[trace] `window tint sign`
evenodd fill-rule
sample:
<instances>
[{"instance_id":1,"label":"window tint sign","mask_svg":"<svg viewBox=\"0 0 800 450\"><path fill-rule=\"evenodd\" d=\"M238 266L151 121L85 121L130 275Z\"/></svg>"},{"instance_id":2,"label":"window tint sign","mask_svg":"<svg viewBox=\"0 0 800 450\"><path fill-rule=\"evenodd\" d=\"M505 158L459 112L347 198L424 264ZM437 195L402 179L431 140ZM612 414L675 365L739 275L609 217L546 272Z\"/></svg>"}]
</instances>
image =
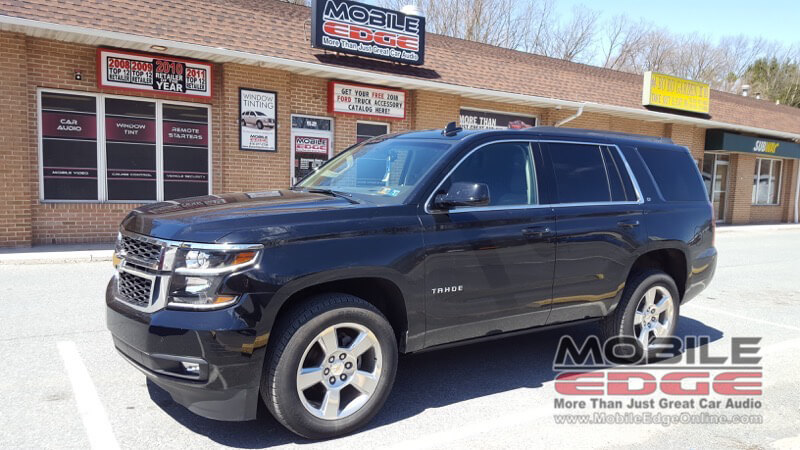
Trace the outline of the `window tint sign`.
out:
<instances>
[{"instance_id":1,"label":"window tint sign","mask_svg":"<svg viewBox=\"0 0 800 450\"><path fill-rule=\"evenodd\" d=\"M244 150L265 151L276 151L277 109L277 100L275 92L264 91L251 89L240 89L240 114L239 118L240 126L240 149Z\"/></svg>"},{"instance_id":2,"label":"window tint sign","mask_svg":"<svg viewBox=\"0 0 800 450\"><path fill-rule=\"evenodd\" d=\"M533 117L485 111L466 109L460 109L460 126L465 129L473 130L496 129L521 129L536 126L536 119Z\"/></svg>"},{"instance_id":3,"label":"window tint sign","mask_svg":"<svg viewBox=\"0 0 800 450\"><path fill-rule=\"evenodd\" d=\"M405 119L406 97L406 91L336 82L332 80L329 84L329 91L328 96L330 113L352 114L384 118Z\"/></svg>"},{"instance_id":4,"label":"window tint sign","mask_svg":"<svg viewBox=\"0 0 800 450\"><path fill-rule=\"evenodd\" d=\"M165 93L183 96L211 98L211 65L207 63L173 58L154 58L153 55L98 49L97 53L98 63L98 86L103 87L108 87Z\"/></svg>"},{"instance_id":5,"label":"window tint sign","mask_svg":"<svg viewBox=\"0 0 800 450\"><path fill-rule=\"evenodd\" d=\"M424 61L425 17L409 15L397 11L348 0L314 0L312 4L312 46L317 48L415 65L422 65Z\"/></svg>"}]
</instances>

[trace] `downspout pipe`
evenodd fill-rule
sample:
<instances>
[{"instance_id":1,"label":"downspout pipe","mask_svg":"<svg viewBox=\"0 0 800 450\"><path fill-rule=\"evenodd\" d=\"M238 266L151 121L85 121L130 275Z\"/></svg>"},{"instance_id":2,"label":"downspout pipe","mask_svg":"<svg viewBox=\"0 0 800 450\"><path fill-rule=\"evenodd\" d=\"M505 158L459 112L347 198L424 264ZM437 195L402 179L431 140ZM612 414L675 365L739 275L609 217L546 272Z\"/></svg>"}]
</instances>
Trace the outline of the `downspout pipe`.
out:
<instances>
[{"instance_id":1,"label":"downspout pipe","mask_svg":"<svg viewBox=\"0 0 800 450\"><path fill-rule=\"evenodd\" d=\"M559 127L581 116L583 112L585 104L581 104L578 108L575 114L569 116L554 124L554 127Z\"/></svg>"},{"instance_id":2,"label":"downspout pipe","mask_svg":"<svg viewBox=\"0 0 800 450\"><path fill-rule=\"evenodd\" d=\"M797 166L796 175L795 179L796 179L795 187L794 206L794 223L797 224L798 222L798 209L800 205L800 160L795 160L795 165Z\"/></svg>"}]
</instances>

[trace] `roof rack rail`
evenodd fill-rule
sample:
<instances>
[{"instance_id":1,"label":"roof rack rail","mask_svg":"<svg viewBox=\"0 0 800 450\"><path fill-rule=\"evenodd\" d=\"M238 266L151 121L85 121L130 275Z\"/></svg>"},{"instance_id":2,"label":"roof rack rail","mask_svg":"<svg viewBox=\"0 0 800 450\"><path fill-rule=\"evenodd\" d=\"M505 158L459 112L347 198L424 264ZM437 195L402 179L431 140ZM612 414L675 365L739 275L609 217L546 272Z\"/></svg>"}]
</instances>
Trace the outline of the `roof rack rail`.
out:
<instances>
[{"instance_id":1,"label":"roof rack rail","mask_svg":"<svg viewBox=\"0 0 800 450\"><path fill-rule=\"evenodd\" d=\"M580 133L588 135L592 135L615 136L659 143L673 144L674 143L672 139L667 137L654 136L631 133L613 131L572 128L548 127L534 127L537 129L542 130L559 131L563 132L566 131Z\"/></svg>"}]
</instances>

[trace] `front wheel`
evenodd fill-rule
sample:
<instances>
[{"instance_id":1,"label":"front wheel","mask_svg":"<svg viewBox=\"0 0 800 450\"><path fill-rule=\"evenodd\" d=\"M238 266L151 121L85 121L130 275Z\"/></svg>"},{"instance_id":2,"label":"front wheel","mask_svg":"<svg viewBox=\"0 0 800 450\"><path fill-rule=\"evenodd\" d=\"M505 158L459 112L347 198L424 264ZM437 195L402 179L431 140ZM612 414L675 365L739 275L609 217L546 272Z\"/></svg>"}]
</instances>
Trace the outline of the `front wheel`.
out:
<instances>
[{"instance_id":1,"label":"front wheel","mask_svg":"<svg viewBox=\"0 0 800 450\"><path fill-rule=\"evenodd\" d=\"M680 299L677 287L673 279L667 274L659 270L648 270L634 275L629 279L622 297L614 313L606 317L602 325L603 337L607 339L622 336L632 336L638 341L648 359L652 359L658 352L658 348L655 344L657 338L669 337L674 335L679 316Z\"/></svg>"},{"instance_id":2,"label":"front wheel","mask_svg":"<svg viewBox=\"0 0 800 450\"><path fill-rule=\"evenodd\" d=\"M386 319L374 306L359 298L345 294L324 294L311 299L292 309L280 324L273 335L261 385L262 398L275 418L294 433L312 439L327 438L352 432L369 422L384 404L393 384L397 363L397 343L393 329Z\"/></svg>"}]
</instances>

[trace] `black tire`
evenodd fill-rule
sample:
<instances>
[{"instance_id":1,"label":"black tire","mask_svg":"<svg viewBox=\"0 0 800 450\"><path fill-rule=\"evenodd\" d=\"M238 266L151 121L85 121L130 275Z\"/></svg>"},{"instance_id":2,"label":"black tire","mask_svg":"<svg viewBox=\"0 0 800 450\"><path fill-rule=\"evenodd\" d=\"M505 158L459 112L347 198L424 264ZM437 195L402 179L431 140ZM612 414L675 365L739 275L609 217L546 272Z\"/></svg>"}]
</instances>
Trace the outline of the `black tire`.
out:
<instances>
[{"instance_id":1,"label":"black tire","mask_svg":"<svg viewBox=\"0 0 800 450\"><path fill-rule=\"evenodd\" d=\"M256 125L258 129L263 129L264 126L262 122L260 120L256 122Z\"/></svg>"},{"instance_id":2,"label":"black tire","mask_svg":"<svg viewBox=\"0 0 800 450\"><path fill-rule=\"evenodd\" d=\"M374 306L360 298L348 294L333 293L318 295L299 304L287 312L272 334L265 362L261 385L261 396L272 415L289 430L303 437L311 439L323 439L350 433L362 427L370 421L384 404L391 390L396 373L398 353L395 333L388 321ZM351 415L340 419L330 420L317 417L306 409L297 390L297 372L306 349L322 331L335 324L354 323L371 330L380 345L382 367L375 391L363 406Z\"/></svg>"},{"instance_id":3,"label":"black tire","mask_svg":"<svg viewBox=\"0 0 800 450\"><path fill-rule=\"evenodd\" d=\"M243 119L240 120L240 124L242 127L246 126L246 121Z\"/></svg>"},{"instance_id":4,"label":"black tire","mask_svg":"<svg viewBox=\"0 0 800 450\"><path fill-rule=\"evenodd\" d=\"M680 307L680 298L676 284L670 276L661 270L652 269L636 273L631 275L627 283L621 300L614 312L606 317L601 323L601 337L604 341L611 338L621 336L634 336L634 318L639 302L648 290L654 287L664 287L672 298L673 312L666 336L673 336L679 319ZM652 360L658 351L651 348L645 355L648 360Z\"/></svg>"}]
</instances>

